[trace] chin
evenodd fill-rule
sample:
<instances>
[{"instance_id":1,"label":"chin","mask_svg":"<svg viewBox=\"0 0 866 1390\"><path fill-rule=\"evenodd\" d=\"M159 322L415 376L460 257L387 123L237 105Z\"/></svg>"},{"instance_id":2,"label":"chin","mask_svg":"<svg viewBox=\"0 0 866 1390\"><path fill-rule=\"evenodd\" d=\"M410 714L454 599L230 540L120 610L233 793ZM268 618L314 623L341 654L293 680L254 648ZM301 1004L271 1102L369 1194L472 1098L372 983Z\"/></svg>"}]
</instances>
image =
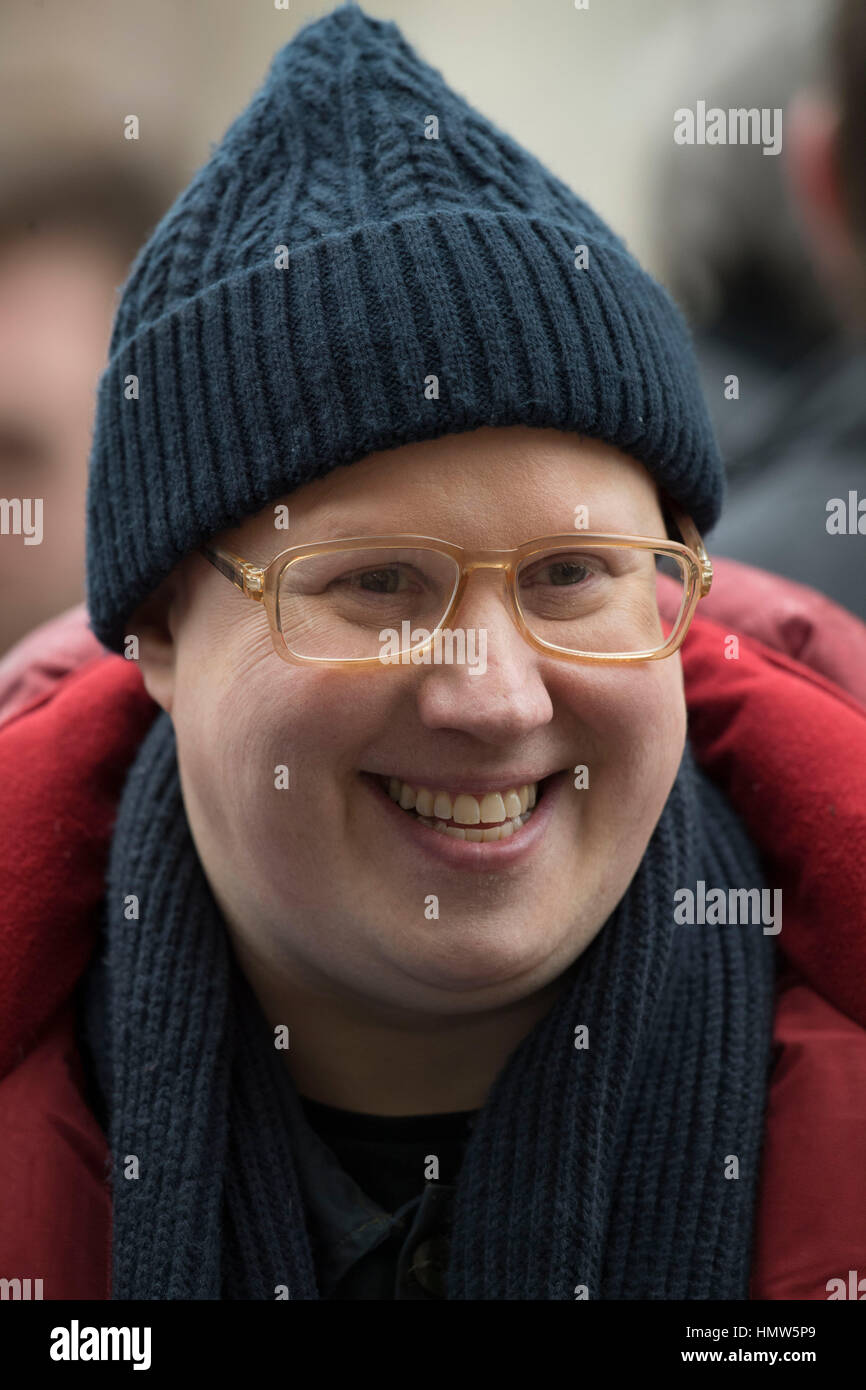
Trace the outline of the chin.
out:
<instances>
[{"instance_id":1,"label":"chin","mask_svg":"<svg viewBox=\"0 0 866 1390\"><path fill-rule=\"evenodd\" d=\"M553 952L558 942L547 937L543 940L530 938L525 921L516 925L513 933L503 933L500 925L488 934L466 925L451 931L432 950L429 941L410 960L404 956L401 968L422 986L462 996L496 993L498 1003L505 1003L524 996L545 985L565 967L553 964Z\"/></svg>"}]
</instances>

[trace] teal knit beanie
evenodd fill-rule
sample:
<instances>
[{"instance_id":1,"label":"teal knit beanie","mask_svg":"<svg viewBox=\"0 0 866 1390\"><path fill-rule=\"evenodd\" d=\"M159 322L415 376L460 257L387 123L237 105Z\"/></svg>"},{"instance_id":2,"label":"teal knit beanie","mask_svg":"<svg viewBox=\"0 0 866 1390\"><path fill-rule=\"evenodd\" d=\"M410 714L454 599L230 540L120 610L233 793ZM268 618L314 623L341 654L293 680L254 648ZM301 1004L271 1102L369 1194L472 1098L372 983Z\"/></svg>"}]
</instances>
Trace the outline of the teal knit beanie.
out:
<instances>
[{"instance_id":1,"label":"teal knit beanie","mask_svg":"<svg viewBox=\"0 0 866 1390\"><path fill-rule=\"evenodd\" d=\"M132 611L190 550L300 485L374 451L488 425L552 427L603 439L639 460L705 532L719 517L724 477L686 326L673 302L590 207L529 153L470 106L409 45L394 22L376 21L351 2L303 28L276 55L263 86L156 228L132 265L115 318L106 369L99 384L87 500L87 592L92 626L105 645L120 650Z\"/></svg>"}]
</instances>

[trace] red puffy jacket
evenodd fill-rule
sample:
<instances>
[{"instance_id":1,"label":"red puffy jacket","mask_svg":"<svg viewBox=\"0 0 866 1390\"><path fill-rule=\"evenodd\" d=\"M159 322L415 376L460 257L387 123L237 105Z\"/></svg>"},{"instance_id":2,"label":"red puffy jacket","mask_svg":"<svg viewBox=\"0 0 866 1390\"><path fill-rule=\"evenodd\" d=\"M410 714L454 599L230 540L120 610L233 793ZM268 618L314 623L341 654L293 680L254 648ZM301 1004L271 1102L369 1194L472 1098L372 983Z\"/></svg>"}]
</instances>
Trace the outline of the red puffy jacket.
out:
<instances>
[{"instance_id":1,"label":"red puffy jacket","mask_svg":"<svg viewBox=\"0 0 866 1390\"><path fill-rule=\"evenodd\" d=\"M682 650L690 735L698 760L738 809L766 863L769 883L783 890L783 927L775 941L784 963L774 1017L774 1051L756 1219L750 1295L753 1299L827 1299L829 1280L841 1280L851 1296L866 1299L866 626L814 592L724 560ZM71 994L92 950L116 806L128 767L156 711L135 664L106 653L86 631L82 609L26 641L0 665L0 823L5 851L0 887L0 1278L41 1279L44 1298L104 1299L110 1296L111 1248L110 1160L104 1136L85 1101Z\"/></svg>"}]
</instances>

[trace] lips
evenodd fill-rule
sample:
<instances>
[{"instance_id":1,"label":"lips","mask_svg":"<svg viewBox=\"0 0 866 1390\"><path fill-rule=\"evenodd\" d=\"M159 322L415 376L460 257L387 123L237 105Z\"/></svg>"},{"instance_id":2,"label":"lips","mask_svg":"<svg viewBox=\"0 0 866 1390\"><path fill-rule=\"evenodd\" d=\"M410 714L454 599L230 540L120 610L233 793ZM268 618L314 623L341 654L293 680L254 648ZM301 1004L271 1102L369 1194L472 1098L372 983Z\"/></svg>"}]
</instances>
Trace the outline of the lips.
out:
<instances>
[{"instance_id":1,"label":"lips","mask_svg":"<svg viewBox=\"0 0 866 1390\"><path fill-rule=\"evenodd\" d=\"M541 849L568 778L568 768L544 778L544 793L515 825L510 818L503 824L486 827L480 824L465 826L434 821L406 811L385 791L380 774L360 773L361 780L370 788L376 802L399 835L405 837L407 846L413 844L428 857L455 868L479 872L496 869L506 870L526 860Z\"/></svg>"}]
</instances>

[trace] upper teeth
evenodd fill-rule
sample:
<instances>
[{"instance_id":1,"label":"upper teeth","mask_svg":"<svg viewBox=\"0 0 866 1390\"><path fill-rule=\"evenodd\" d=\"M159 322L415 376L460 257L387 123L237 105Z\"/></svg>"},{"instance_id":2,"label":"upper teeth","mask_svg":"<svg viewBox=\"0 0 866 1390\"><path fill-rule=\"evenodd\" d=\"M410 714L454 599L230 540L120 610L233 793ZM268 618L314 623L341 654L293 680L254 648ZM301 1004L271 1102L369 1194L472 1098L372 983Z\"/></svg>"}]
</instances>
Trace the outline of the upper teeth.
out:
<instances>
[{"instance_id":1,"label":"upper teeth","mask_svg":"<svg viewBox=\"0 0 866 1390\"><path fill-rule=\"evenodd\" d=\"M389 795L405 810L415 810L421 816L443 821L451 820L460 825L498 824L516 818L535 805L537 792L537 782L486 794L480 800L473 795L465 793L452 794L445 790L430 789L423 786L415 787L392 776L389 782Z\"/></svg>"}]
</instances>

